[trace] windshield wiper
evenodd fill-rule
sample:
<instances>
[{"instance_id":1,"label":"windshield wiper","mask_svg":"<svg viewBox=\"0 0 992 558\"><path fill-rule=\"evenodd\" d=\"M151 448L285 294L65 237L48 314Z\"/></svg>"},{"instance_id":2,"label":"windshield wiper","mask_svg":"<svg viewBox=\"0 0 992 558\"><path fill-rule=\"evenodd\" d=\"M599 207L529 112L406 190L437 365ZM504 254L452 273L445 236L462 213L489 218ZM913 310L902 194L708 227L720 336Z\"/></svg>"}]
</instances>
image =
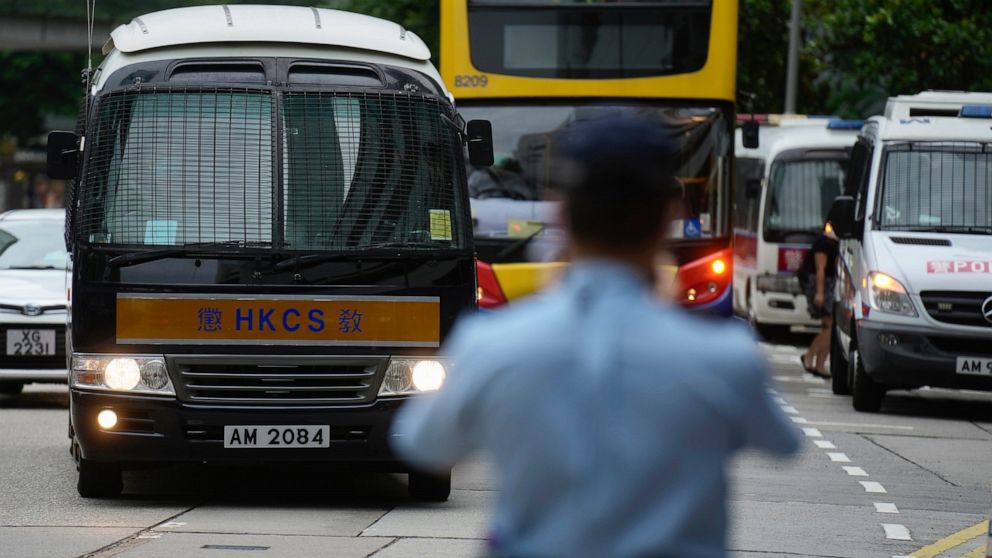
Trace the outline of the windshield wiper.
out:
<instances>
[{"instance_id":1,"label":"windshield wiper","mask_svg":"<svg viewBox=\"0 0 992 558\"><path fill-rule=\"evenodd\" d=\"M282 271L293 268L318 264L337 260L381 257L383 254L371 253L367 251L394 248L420 248L421 251L412 253L415 255L422 254L422 248L435 248L431 244L424 243L393 241L388 241L360 246L354 249L334 252L313 253L290 257L277 263L273 268L277 271Z\"/></svg>"},{"instance_id":2,"label":"windshield wiper","mask_svg":"<svg viewBox=\"0 0 992 558\"><path fill-rule=\"evenodd\" d=\"M16 265L12 265L7 267L6 269L13 270L37 270L60 269L53 265L26 265L20 266Z\"/></svg>"},{"instance_id":3,"label":"windshield wiper","mask_svg":"<svg viewBox=\"0 0 992 558\"><path fill-rule=\"evenodd\" d=\"M890 230L895 230L911 232L927 232L944 233L973 234L992 235L992 227L972 226L919 226L907 225L905 226L891 226L886 228Z\"/></svg>"},{"instance_id":4,"label":"windshield wiper","mask_svg":"<svg viewBox=\"0 0 992 558\"><path fill-rule=\"evenodd\" d=\"M111 258L106 264L111 268L118 268L176 256L184 256L192 253L201 252L206 249L219 248L265 248L272 247L272 242L249 242L236 240L236 241L190 243L184 245L124 254Z\"/></svg>"}]
</instances>

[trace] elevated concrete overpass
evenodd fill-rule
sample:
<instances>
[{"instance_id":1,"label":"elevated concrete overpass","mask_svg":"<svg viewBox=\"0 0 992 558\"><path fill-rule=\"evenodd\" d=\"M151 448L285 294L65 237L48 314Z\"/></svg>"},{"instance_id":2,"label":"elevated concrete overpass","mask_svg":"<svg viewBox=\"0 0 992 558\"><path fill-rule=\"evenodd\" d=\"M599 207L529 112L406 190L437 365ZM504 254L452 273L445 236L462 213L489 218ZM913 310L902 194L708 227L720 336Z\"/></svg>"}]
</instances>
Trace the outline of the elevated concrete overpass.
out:
<instances>
[{"instance_id":1,"label":"elevated concrete overpass","mask_svg":"<svg viewBox=\"0 0 992 558\"><path fill-rule=\"evenodd\" d=\"M25 15L0 14L0 50L25 51L85 51L87 47L87 29L85 19L80 19ZM94 52L98 52L107 39L115 24L104 22L96 22L94 26L93 39Z\"/></svg>"}]
</instances>

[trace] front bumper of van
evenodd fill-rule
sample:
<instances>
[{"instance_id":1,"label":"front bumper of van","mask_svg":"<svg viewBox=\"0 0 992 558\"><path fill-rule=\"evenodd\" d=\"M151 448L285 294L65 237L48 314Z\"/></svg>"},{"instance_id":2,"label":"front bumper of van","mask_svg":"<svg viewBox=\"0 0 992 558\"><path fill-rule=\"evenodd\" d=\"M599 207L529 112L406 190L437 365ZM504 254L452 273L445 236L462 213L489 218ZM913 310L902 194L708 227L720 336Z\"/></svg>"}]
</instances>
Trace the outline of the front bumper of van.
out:
<instances>
[{"instance_id":1,"label":"front bumper of van","mask_svg":"<svg viewBox=\"0 0 992 558\"><path fill-rule=\"evenodd\" d=\"M753 293L752 305L757 323L765 325L801 326L818 327L822 324L819 320L811 318L808 312L806 299L803 295L784 292L770 291L766 292L757 291Z\"/></svg>"},{"instance_id":2,"label":"front bumper of van","mask_svg":"<svg viewBox=\"0 0 992 558\"><path fill-rule=\"evenodd\" d=\"M368 470L401 472L405 469L393 453L388 442L392 420L405 399L382 398L365 405L302 408L282 407L242 407L211 405L190 405L172 398L101 393L71 389L71 422L75 445L80 457L94 461L119 463L126 468L148 465L187 462L204 462L228 464L254 464L276 462L322 462L344 464ZM328 448L224 448L223 433L225 425L330 425L330 442ZM108 431L99 426L97 416L104 409L112 409L119 418L116 426Z\"/></svg>"},{"instance_id":3,"label":"front bumper of van","mask_svg":"<svg viewBox=\"0 0 992 558\"><path fill-rule=\"evenodd\" d=\"M957 389L992 391L992 376L959 374L956 369L958 357L992 358L992 328L987 332L978 331L974 332L940 331L930 327L889 324L865 320L858 325L858 346L865 370L875 381L887 387L911 389L926 386Z\"/></svg>"}]
</instances>

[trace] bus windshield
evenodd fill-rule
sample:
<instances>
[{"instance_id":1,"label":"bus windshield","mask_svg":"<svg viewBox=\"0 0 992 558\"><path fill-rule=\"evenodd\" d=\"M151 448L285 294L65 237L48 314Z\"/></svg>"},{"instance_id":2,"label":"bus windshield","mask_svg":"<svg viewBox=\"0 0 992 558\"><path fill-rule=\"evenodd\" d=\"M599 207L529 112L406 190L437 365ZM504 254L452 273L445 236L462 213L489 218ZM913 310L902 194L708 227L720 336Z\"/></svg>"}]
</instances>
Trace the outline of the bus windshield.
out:
<instances>
[{"instance_id":1,"label":"bus windshield","mask_svg":"<svg viewBox=\"0 0 992 558\"><path fill-rule=\"evenodd\" d=\"M992 155L987 144L917 144L893 146L886 151L879 220L881 229L933 231L980 234L992 234Z\"/></svg>"},{"instance_id":2,"label":"bus windshield","mask_svg":"<svg viewBox=\"0 0 992 558\"><path fill-rule=\"evenodd\" d=\"M546 222L554 217L549 187L551 179L550 154L555 133L579 121L633 112L649 113L667 123L673 141L681 146L677 176L683 190L671 236L677 238L714 238L729 235L727 204L730 192L729 159L732 142L725 114L716 108L706 107L691 108L632 105L590 105L558 104L461 106L459 110L466 119L485 118L492 121L496 164L492 167L470 169L468 186L473 205L477 237L514 237L520 220Z\"/></svg>"},{"instance_id":3,"label":"bus windshield","mask_svg":"<svg viewBox=\"0 0 992 558\"><path fill-rule=\"evenodd\" d=\"M845 161L841 159L826 160L825 159L776 161L772 166L765 207L765 218L764 237L767 242L808 241L823 229L825 220L835 198L841 195L845 169Z\"/></svg>"},{"instance_id":4,"label":"bus windshield","mask_svg":"<svg viewBox=\"0 0 992 558\"><path fill-rule=\"evenodd\" d=\"M285 92L277 99L270 90L152 91L109 95L100 100L90 139L79 220L83 241L116 246L178 246L210 244L303 251L350 251L386 245L403 250L430 250L467 247L462 228L464 209L459 194L463 181L457 132L441 115L451 116L450 108L433 97L382 93L374 95L330 92Z\"/></svg>"}]
</instances>

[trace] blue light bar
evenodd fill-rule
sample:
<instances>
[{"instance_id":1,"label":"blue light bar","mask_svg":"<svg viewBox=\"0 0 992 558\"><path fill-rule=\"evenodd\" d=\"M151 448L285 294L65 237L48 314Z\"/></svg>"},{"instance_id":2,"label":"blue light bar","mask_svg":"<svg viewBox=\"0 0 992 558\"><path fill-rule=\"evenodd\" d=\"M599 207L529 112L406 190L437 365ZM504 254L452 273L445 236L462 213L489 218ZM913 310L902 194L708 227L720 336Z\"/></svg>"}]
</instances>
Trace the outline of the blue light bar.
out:
<instances>
[{"instance_id":1,"label":"blue light bar","mask_svg":"<svg viewBox=\"0 0 992 558\"><path fill-rule=\"evenodd\" d=\"M992 118L992 105L966 105L961 107L959 117L964 118Z\"/></svg>"},{"instance_id":2,"label":"blue light bar","mask_svg":"<svg viewBox=\"0 0 992 558\"><path fill-rule=\"evenodd\" d=\"M827 129L838 130L858 130L862 128L864 124L864 120L854 119L847 119L833 118L828 122Z\"/></svg>"}]
</instances>

